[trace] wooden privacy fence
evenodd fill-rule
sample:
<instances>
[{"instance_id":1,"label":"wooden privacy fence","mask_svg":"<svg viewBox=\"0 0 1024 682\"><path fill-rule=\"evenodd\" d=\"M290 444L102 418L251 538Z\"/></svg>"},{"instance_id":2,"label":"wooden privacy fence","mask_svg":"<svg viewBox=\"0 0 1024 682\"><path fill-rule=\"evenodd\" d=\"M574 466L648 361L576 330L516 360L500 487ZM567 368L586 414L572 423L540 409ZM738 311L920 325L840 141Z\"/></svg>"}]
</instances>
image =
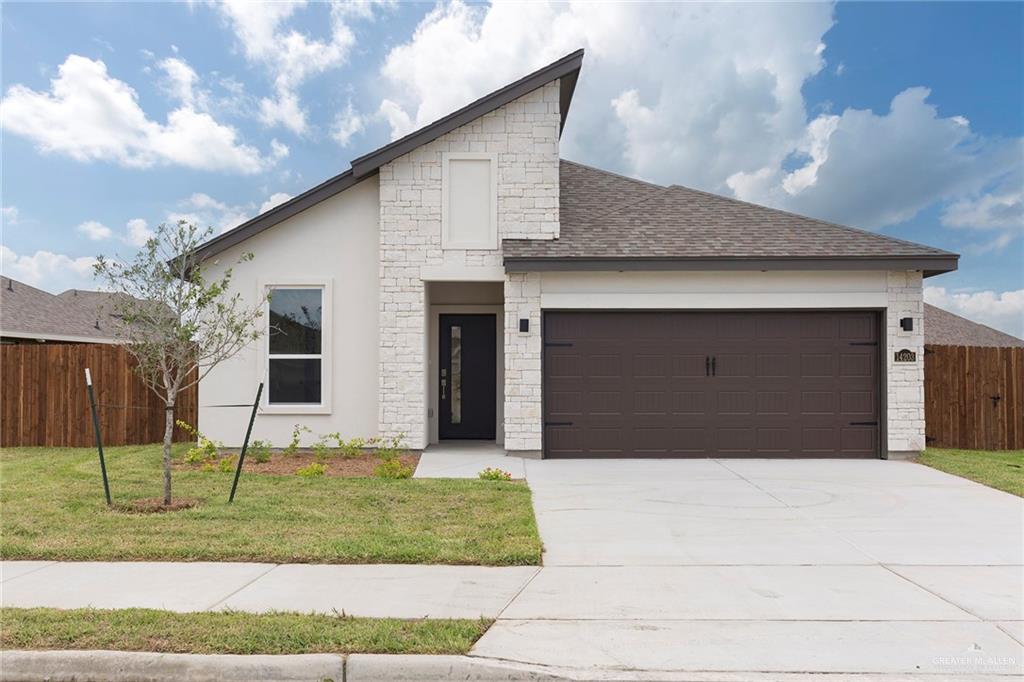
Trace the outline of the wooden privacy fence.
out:
<instances>
[{"instance_id":1,"label":"wooden privacy fence","mask_svg":"<svg viewBox=\"0 0 1024 682\"><path fill-rule=\"evenodd\" d=\"M1024 347L929 346L925 348L924 371L926 434L928 446L970 449L1024 449Z\"/></svg>"},{"instance_id":2,"label":"wooden privacy fence","mask_svg":"<svg viewBox=\"0 0 1024 682\"><path fill-rule=\"evenodd\" d=\"M85 367L90 367L99 410L104 445L146 444L163 441L164 404L142 381L134 371L135 362L122 346L102 344L19 344L0 347L0 446L18 446L85 447L94 445L94 435L84 376ZM194 386L179 395L174 417L195 425L197 416L198 390ZM189 440L189 435L176 427L175 441Z\"/></svg>"}]
</instances>

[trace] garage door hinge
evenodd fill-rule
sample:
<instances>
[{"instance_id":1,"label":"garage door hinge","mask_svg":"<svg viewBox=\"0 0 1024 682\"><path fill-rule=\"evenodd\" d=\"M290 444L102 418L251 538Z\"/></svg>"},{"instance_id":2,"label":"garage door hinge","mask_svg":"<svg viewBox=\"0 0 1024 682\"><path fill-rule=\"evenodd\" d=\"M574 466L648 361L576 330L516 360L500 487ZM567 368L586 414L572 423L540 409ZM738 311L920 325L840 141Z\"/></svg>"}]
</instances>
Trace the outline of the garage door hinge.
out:
<instances>
[{"instance_id":1,"label":"garage door hinge","mask_svg":"<svg viewBox=\"0 0 1024 682\"><path fill-rule=\"evenodd\" d=\"M555 422L544 422L544 427L553 426L551 427L558 426L572 426L574 423L570 421L557 421Z\"/></svg>"},{"instance_id":2,"label":"garage door hinge","mask_svg":"<svg viewBox=\"0 0 1024 682\"><path fill-rule=\"evenodd\" d=\"M849 425L854 426L877 426L879 422L875 421L856 421L854 422L849 422Z\"/></svg>"},{"instance_id":3,"label":"garage door hinge","mask_svg":"<svg viewBox=\"0 0 1024 682\"><path fill-rule=\"evenodd\" d=\"M878 346L878 341L873 341L871 342L850 342L849 345L858 346Z\"/></svg>"},{"instance_id":4,"label":"garage door hinge","mask_svg":"<svg viewBox=\"0 0 1024 682\"><path fill-rule=\"evenodd\" d=\"M545 342L544 345L546 347L572 347L574 344L571 342Z\"/></svg>"}]
</instances>

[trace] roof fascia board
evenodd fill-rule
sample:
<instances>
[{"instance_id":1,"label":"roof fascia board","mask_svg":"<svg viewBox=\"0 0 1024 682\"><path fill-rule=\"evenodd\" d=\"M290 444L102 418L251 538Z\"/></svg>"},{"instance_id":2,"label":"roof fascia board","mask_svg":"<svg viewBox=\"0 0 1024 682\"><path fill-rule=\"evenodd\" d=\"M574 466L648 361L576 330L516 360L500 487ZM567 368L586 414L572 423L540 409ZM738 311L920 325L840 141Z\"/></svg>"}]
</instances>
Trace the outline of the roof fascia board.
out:
<instances>
[{"instance_id":1,"label":"roof fascia board","mask_svg":"<svg viewBox=\"0 0 1024 682\"><path fill-rule=\"evenodd\" d=\"M381 148L351 161L352 169L356 177L361 177L376 170L381 166L437 138L543 86L556 79L567 77L560 91L560 105L561 126L564 127L565 117L582 62L584 51L580 49L553 63L477 100L463 108Z\"/></svg>"},{"instance_id":2,"label":"roof fascia board","mask_svg":"<svg viewBox=\"0 0 1024 682\"><path fill-rule=\"evenodd\" d=\"M773 270L922 270L926 277L952 271L957 269L958 256L946 256L918 257L817 258L774 258L770 259L744 258L671 259L645 258L532 258L505 257L505 272L586 271L697 271L720 270L728 271Z\"/></svg>"}]
</instances>

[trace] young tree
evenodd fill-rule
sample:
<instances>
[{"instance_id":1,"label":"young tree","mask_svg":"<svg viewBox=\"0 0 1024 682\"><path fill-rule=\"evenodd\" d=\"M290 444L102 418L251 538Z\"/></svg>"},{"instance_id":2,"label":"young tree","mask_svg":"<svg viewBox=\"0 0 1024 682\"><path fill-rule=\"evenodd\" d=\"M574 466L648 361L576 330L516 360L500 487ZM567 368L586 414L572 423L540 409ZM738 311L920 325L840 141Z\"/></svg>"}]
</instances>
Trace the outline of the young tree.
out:
<instances>
[{"instance_id":1,"label":"young tree","mask_svg":"<svg viewBox=\"0 0 1024 682\"><path fill-rule=\"evenodd\" d=\"M208 280L202 275L196 249L211 235L211 230L201 230L186 221L178 221L176 225L161 225L131 261L126 263L99 256L94 272L106 289L113 293L110 313L120 320L117 335L137 362L137 369L144 381L165 403L165 426L163 442L164 505L171 505L171 446L175 422L174 410L177 397L181 391L199 382L217 365L237 353L262 334L256 324L262 315L264 300L248 307L238 293L228 292L233 270L227 268L220 277ZM251 252L240 256L239 263L253 259Z\"/></svg>"}]
</instances>

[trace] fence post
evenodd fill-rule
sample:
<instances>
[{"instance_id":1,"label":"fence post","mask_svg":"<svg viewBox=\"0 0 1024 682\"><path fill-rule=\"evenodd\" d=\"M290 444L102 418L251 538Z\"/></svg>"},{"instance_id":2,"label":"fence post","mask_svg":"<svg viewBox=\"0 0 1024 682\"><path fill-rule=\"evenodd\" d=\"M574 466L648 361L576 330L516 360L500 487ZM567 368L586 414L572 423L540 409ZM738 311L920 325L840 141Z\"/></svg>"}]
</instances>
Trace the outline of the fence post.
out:
<instances>
[{"instance_id":1,"label":"fence post","mask_svg":"<svg viewBox=\"0 0 1024 682\"><path fill-rule=\"evenodd\" d=\"M248 444L261 397L264 384L260 381L255 400L252 407L251 415L240 454L229 498L229 503L232 503L234 499Z\"/></svg>"},{"instance_id":2,"label":"fence post","mask_svg":"<svg viewBox=\"0 0 1024 682\"><path fill-rule=\"evenodd\" d=\"M90 401L95 436L96 446L98 451L105 497L108 507L112 504L106 468L101 436L100 424L91 376L90 369L85 367L85 376L87 387L88 396Z\"/></svg>"}]
</instances>

